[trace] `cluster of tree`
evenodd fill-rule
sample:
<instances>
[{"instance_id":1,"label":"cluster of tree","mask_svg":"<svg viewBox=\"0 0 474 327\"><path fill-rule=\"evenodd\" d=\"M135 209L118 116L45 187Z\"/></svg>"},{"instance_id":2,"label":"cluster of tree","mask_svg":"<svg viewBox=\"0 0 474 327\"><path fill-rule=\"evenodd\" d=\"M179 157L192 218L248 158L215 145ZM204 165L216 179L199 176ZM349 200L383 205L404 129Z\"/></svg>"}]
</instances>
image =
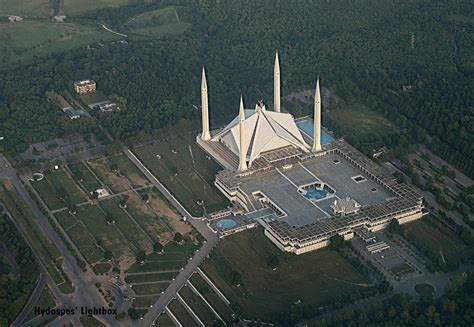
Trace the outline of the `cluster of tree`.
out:
<instances>
[{"instance_id":1,"label":"cluster of tree","mask_svg":"<svg viewBox=\"0 0 474 327\"><path fill-rule=\"evenodd\" d=\"M0 260L0 325L8 326L19 313L27 301L36 284L38 276L38 266L31 250L7 215L3 213L0 217L0 242L3 242L6 247L14 256L15 261L19 268L19 275L14 276L10 265Z\"/></svg>"},{"instance_id":2,"label":"cluster of tree","mask_svg":"<svg viewBox=\"0 0 474 327\"><path fill-rule=\"evenodd\" d=\"M79 78L94 78L105 93L127 99L127 108L113 114L99 115L101 122L118 138L122 140L178 122L181 118L194 119L200 114L192 106L199 103L200 70L204 63L208 69L209 99L212 119L237 113L239 94L244 93L248 108L258 99L271 99L273 58L275 49L279 49L282 66L283 93L314 86L315 76L321 76L322 82L348 101L361 101L393 121L409 139L423 140L427 132L432 135L431 148L473 176L474 155L472 108L472 68L469 57L472 52L472 27L461 19L469 9L469 1L457 0L455 5L440 1L388 1L377 3L367 0L348 3L318 0L309 2L293 1L264 2L228 1L214 3L184 2L178 8L180 19L191 23L193 28L184 34L151 38L130 39L128 44L114 43L52 55L20 68L15 65L3 69L0 84L0 121L5 139L1 146L12 151L20 151L30 142L46 139L64 133L64 127L58 123L60 112L45 100L46 91L61 92ZM181 4L181 1L136 1L130 6L111 10L86 13L86 18L106 21L118 26L134 16L166 4ZM407 144L402 135L395 135L395 140L402 148ZM392 142L390 137L382 142Z\"/></svg>"},{"instance_id":3,"label":"cluster of tree","mask_svg":"<svg viewBox=\"0 0 474 327\"><path fill-rule=\"evenodd\" d=\"M444 295L439 299L435 301L429 296L422 296L421 301L417 302L412 302L410 296L403 294L396 295L385 301L371 304L360 309L350 310L343 313L319 320L311 325L314 327L337 326L448 326L469 326L474 324L474 313L472 305L474 298L474 273L462 273L447 285Z\"/></svg>"}]
</instances>

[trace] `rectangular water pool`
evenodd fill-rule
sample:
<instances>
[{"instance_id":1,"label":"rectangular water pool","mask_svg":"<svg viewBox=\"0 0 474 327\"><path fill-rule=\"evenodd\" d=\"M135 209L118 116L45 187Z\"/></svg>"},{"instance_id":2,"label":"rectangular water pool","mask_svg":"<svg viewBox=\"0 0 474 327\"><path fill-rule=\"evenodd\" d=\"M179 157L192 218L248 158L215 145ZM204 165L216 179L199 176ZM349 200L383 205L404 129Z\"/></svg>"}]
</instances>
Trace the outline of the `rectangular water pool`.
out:
<instances>
[{"instance_id":1,"label":"rectangular water pool","mask_svg":"<svg viewBox=\"0 0 474 327\"><path fill-rule=\"evenodd\" d=\"M300 130L311 137L315 136L314 135L314 130L313 121L310 117L297 121L296 120L296 124ZM321 131L321 142L322 144L326 144L330 143L335 140L334 139L334 138L322 130Z\"/></svg>"}]
</instances>

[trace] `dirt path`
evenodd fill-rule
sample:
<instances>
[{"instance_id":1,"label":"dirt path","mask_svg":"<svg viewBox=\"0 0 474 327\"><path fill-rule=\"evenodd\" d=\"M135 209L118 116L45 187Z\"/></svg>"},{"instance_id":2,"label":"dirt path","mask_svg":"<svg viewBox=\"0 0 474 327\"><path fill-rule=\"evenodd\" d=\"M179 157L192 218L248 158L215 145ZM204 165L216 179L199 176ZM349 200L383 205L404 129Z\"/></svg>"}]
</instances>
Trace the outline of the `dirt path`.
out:
<instances>
[{"instance_id":1,"label":"dirt path","mask_svg":"<svg viewBox=\"0 0 474 327\"><path fill-rule=\"evenodd\" d=\"M128 37L127 35L120 33L114 31L110 29L103 24L100 24L104 29L114 34L124 37Z\"/></svg>"}]
</instances>

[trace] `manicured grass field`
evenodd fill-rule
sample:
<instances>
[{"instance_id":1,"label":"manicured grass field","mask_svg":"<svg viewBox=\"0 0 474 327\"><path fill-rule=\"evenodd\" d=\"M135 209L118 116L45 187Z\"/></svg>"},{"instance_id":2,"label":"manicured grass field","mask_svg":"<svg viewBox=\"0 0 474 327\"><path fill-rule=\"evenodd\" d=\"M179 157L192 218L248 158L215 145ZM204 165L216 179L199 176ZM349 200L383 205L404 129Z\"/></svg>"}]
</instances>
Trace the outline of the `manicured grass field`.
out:
<instances>
[{"instance_id":1,"label":"manicured grass field","mask_svg":"<svg viewBox=\"0 0 474 327\"><path fill-rule=\"evenodd\" d=\"M80 95L81 100L85 102L86 104L90 105L92 104L101 102L106 101L108 100L107 96L100 91L98 90L94 91L96 92L87 93L89 94L84 94Z\"/></svg>"},{"instance_id":2,"label":"manicured grass field","mask_svg":"<svg viewBox=\"0 0 474 327\"><path fill-rule=\"evenodd\" d=\"M130 29L131 33L148 36L159 36L165 34L178 34L182 33L192 26L191 24L184 22L178 21L178 14L175 7L171 6L166 7L146 12L132 18L125 25Z\"/></svg>"},{"instance_id":3,"label":"manicured grass field","mask_svg":"<svg viewBox=\"0 0 474 327\"><path fill-rule=\"evenodd\" d=\"M31 17L43 17L48 16L52 13L51 8L51 0L0 0L0 14L16 15L20 16L25 15Z\"/></svg>"},{"instance_id":4,"label":"manicured grass field","mask_svg":"<svg viewBox=\"0 0 474 327\"><path fill-rule=\"evenodd\" d=\"M79 163L72 164L68 166L72 173L74 179L78 184L83 186L88 193L88 194L102 187L102 183L96 179L96 178L90 171L86 166L86 162L77 162Z\"/></svg>"},{"instance_id":5,"label":"manicured grass field","mask_svg":"<svg viewBox=\"0 0 474 327\"><path fill-rule=\"evenodd\" d=\"M192 317L186 310L185 308L179 301L175 299L176 300L172 300L168 306L169 309L184 327L189 327L198 326L197 324Z\"/></svg>"},{"instance_id":6,"label":"manicured grass field","mask_svg":"<svg viewBox=\"0 0 474 327\"><path fill-rule=\"evenodd\" d=\"M169 284L168 282L161 282L159 283L141 284L137 285L133 285L133 291L138 295L146 295L159 294L167 288Z\"/></svg>"},{"instance_id":7,"label":"manicured grass field","mask_svg":"<svg viewBox=\"0 0 474 327\"><path fill-rule=\"evenodd\" d=\"M169 272L142 274L133 275L129 275L124 279L128 283L139 283L143 282L164 281L169 281L176 277L179 273L179 269L174 272Z\"/></svg>"},{"instance_id":8,"label":"manicured grass field","mask_svg":"<svg viewBox=\"0 0 474 327\"><path fill-rule=\"evenodd\" d=\"M109 187L113 192L117 193L130 190L131 188L130 184L127 178L123 176L118 172L111 170L111 166L112 162L107 160L106 158L101 158L97 159L91 160L87 162L94 172L100 179L103 183Z\"/></svg>"},{"instance_id":9,"label":"manicured grass field","mask_svg":"<svg viewBox=\"0 0 474 327\"><path fill-rule=\"evenodd\" d=\"M190 279L190 281L192 284L198 291L210 304L227 324L230 325L235 321L232 317L232 311L222 300L198 273L194 273Z\"/></svg>"},{"instance_id":10,"label":"manicured grass field","mask_svg":"<svg viewBox=\"0 0 474 327\"><path fill-rule=\"evenodd\" d=\"M157 215L152 209L152 208L148 206L134 193L129 193L129 198L127 202L127 210L134 218L137 222L150 236L155 241L159 241L160 237L165 232L170 232L172 229L168 224L166 219Z\"/></svg>"},{"instance_id":11,"label":"manicured grass field","mask_svg":"<svg viewBox=\"0 0 474 327\"><path fill-rule=\"evenodd\" d=\"M278 315L285 314L294 303L300 300L303 304L318 306L323 305L332 299L346 296L357 290L368 288L370 282L347 261L336 252L324 249L298 256L281 252L265 237L262 230L258 228L233 235L222 240L214 251L209 259L205 261L202 268L208 276L219 288L230 301L238 304L243 309L244 317L262 319L269 322ZM267 265L267 261L270 256L278 256L281 262L277 270L273 270ZM232 286L232 270L240 273L242 281L240 286Z\"/></svg>"},{"instance_id":12,"label":"manicured grass field","mask_svg":"<svg viewBox=\"0 0 474 327\"><path fill-rule=\"evenodd\" d=\"M228 201L211 185L215 175L221 168L215 161L206 159L206 155L203 150L196 145L194 136L190 135L186 135L149 145L138 147L134 150L136 154L153 173L193 215L200 216L207 212L212 212L223 208L228 205ZM197 204L198 201L204 201L203 207ZM162 156L159 160L157 155ZM172 153L173 149L177 153Z\"/></svg>"},{"instance_id":13,"label":"manicured grass field","mask_svg":"<svg viewBox=\"0 0 474 327\"><path fill-rule=\"evenodd\" d=\"M117 227L128 240L132 244L139 249L146 251L146 252L152 250L153 244L148 240L147 236L140 227L135 224L124 209L120 208L119 205L120 200L117 198L113 198L108 200L100 201L99 205L103 210L111 215L115 221L115 224Z\"/></svg>"},{"instance_id":14,"label":"manicured grass field","mask_svg":"<svg viewBox=\"0 0 474 327\"><path fill-rule=\"evenodd\" d=\"M184 300L191 308L206 326L211 326L215 323L219 321L219 320L214 314L204 301L197 295L189 288L189 287L185 286L178 292Z\"/></svg>"},{"instance_id":15,"label":"manicured grass field","mask_svg":"<svg viewBox=\"0 0 474 327\"><path fill-rule=\"evenodd\" d=\"M166 313L162 313L158 318L155 322L155 325L159 326L168 327L175 327L175 325L171 319Z\"/></svg>"},{"instance_id":16,"label":"manicured grass field","mask_svg":"<svg viewBox=\"0 0 474 327\"><path fill-rule=\"evenodd\" d=\"M129 4L133 2L132 0L64 0L63 9L65 15L75 16L87 11L92 11L98 9L110 7L116 7Z\"/></svg>"},{"instance_id":17,"label":"manicured grass field","mask_svg":"<svg viewBox=\"0 0 474 327\"><path fill-rule=\"evenodd\" d=\"M81 220L96 240L96 242L112 252L115 259L118 260L121 256L132 253L126 241L119 233L114 225L110 225L106 223L105 216L104 214L96 204L91 206L84 206L79 208L76 217Z\"/></svg>"},{"instance_id":18,"label":"manicured grass field","mask_svg":"<svg viewBox=\"0 0 474 327\"><path fill-rule=\"evenodd\" d=\"M150 183L142 172L122 153L108 158L109 162L117 164L119 171L121 175L127 178L134 187L134 188L141 187L146 185L150 185Z\"/></svg>"},{"instance_id":19,"label":"manicured grass field","mask_svg":"<svg viewBox=\"0 0 474 327\"><path fill-rule=\"evenodd\" d=\"M415 285L415 291L421 295L426 297L432 295L434 291L434 287L431 285L424 283L420 284Z\"/></svg>"},{"instance_id":20,"label":"manicured grass field","mask_svg":"<svg viewBox=\"0 0 474 327\"><path fill-rule=\"evenodd\" d=\"M95 318L94 317L86 316L81 316L80 319L80 321L83 327L105 327L105 325L103 324Z\"/></svg>"},{"instance_id":21,"label":"manicured grass field","mask_svg":"<svg viewBox=\"0 0 474 327\"><path fill-rule=\"evenodd\" d=\"M90 264L96 262L102 258L103 258L103 254L101 250L97 248L96 243L93 237L89 233L82 223L78 223L68 229L67 233L81 253Z\"/></svg>"},{"instance_id":22,"label":"manicured grass field","mask_svg":"<svg viewBox=\"0 0 474 327\"><path fill-rule=\"evenodd\" d=\"M51 210L57 209L65 207L69 204L78 204L87 201L87 197L82 193L69 175L63 170L57 171L45 174L45 177L40 181L35 181L31 182L32 185Z\"/></svg>"},{"instance_id":23,"label":"manicured grass field","mask_svg":"<svg viewBox=\"0 0 474 327\"><path fill-rule=\"evenodd\" d=\"M396 127L388 120L378 113L360 104L356 104L352 105L345 105L344 107L330 110L328 114L332 121L336 123L343 132L344 135L351 135L358 138L364 137L377 134L378 135L387 135L396 130Z\"/></svg>"},{"instance_id":24,"label":"manicured grass field","mask_svg":"<svg viewBox=\"0 0 474 327\"><path fill-rule=\"evenodd\" d=\"M0 39L3 46L0 50L0 57L3 63L31 58L35 55L44 55L52 53L71 49L100 41L118 40L119 36L106 31L96 24L79 24L67 22L60 24L55 24L48 19L42 20L27 20L21 22L13 23L0 23Z\"/></svg>"},{"instance_id":25,"label":"manicured grass field","mask_svg":"<svg viewBox=\"0 0 474 327\"><path fill-rule=\"evenodd\" d=\"M426 252L431 260L436 260L443 266L441 252L448 265L455 265L461 262L467 251L473 251L473 249L469 249L453 231L442 225L433 218L429 216L427 216L422 219L406 224L402 225L403 233L407 239L423 252Z\"/></svg>"},{"instance_id":26,"label":"manicured grass field","mask_svg":"<svg viewBox=\"0 0 474 327\"><path fill-rule=\"evenodd\" d=\"M93 271L98 275L104 274L106 273L110 270L111 266L109 263L99 263L95 265L94 264Z\"/></svg>"},{"instance_id":27,"label":"manicured grass field","mask_svg":"<svg viewBox=\"0 0 474 327\"><path fill-rule=\"evenodd\" d=\"M151 305L152 305L157 301L158 297L155 295L146 295L144 296L137 296L133 301L133 306L136 307L147 308Z\"/></svg>"},{"instance_id":28,"label":"manicured grass field","mask_svg":"<svg viewBox=\"0 0 474 327\"><path fill-rule=\"evenodd\" d=\"M178 244L171 242L164 246L165 253L160 255L155 253L153 253L147 256L145 264L136 263L127 271L131 273L148 272L170 270L178 270L185 266L187 259L193 255L198 246L191 241L187 241L182 244Z\"/></svg>"}]
</instances>

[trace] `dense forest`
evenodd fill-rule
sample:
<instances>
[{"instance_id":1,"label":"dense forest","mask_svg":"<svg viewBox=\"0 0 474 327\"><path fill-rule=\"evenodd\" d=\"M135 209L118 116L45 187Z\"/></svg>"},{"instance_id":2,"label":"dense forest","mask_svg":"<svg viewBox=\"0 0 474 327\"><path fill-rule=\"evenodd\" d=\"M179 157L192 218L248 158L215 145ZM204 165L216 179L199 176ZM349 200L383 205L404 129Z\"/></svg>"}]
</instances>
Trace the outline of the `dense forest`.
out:
<instances>
[{"instance_id":1,"label":"dense forest","mask_svg":"<svg viewBox=\"0 0 474 327\"><path fill-rule=\"evenodd\" d=\"M137 3L130 6L90 12L77 19L101 20L121 32L127 33L126 19L169 3L176 4L181 19L192 24L192 28L183 34L154 37L129 38L127 43L97 44L84 48L2 68L0 83L0 111L1 135L6 137L0 147L12 153L23 150L31 142L48 139L72 128L62 122L63 118L46 100L46 91L70 91L72 81L82 78L94 78L102 91L126 101L126 110L110 115L100 116L102 123L118 138L122 140L177 122L180 118L195 119L199 114L192 106L199 103L199 76L202 65L206 66L210 91L211 119L215 120L236 114L239 94L244 93L247 106L251 107L257 99L263 98L271 103L273 82L272 78L274 52L278 48L282 70L284 95L300 89L312 88L316 77L320 76L323 84L347 101L359 101L390 119L414 141L427 141L432 149L470 175L474 176L474 112L472 104L474 84L473 33L472 3L466 0L444 1L332 1L220 1ZM92 127L77 127L88 132Z\"/></svg>"},{"instance_id":2,"label":"dense forest","mask_svg":"<svg viewBox=\"0 0 474 327\"><path fill-rule=\"evenodd\" d=\"M328 319L321 320L311 325L314 327L337 326L438 326L472 326L474 323L474 312L473 308L474 294L474 273L462 273L447 285L444 296L435 301L428 295L422 295L420 302L411 302L410 297L404 294L399 294L388 300L380 303L373 304L361 309L346 312Z\"/></svg>"},{"instance_id":3,"label":"dense forest","mask_svg":"<svg viewBox=\"0 0 474 327\"><path fill-rule=\"evenodd\" d=\"M29 247L6 213L0 214L0 241L14 258L17 266L13 267L11 264L6 262L3 257L4 253L0 253L0 326L8 326L19 313L27 301L36 284L38 276L38 265ZM0 212L4 212L2 207Z\"/></svg>"}]
</instances>

